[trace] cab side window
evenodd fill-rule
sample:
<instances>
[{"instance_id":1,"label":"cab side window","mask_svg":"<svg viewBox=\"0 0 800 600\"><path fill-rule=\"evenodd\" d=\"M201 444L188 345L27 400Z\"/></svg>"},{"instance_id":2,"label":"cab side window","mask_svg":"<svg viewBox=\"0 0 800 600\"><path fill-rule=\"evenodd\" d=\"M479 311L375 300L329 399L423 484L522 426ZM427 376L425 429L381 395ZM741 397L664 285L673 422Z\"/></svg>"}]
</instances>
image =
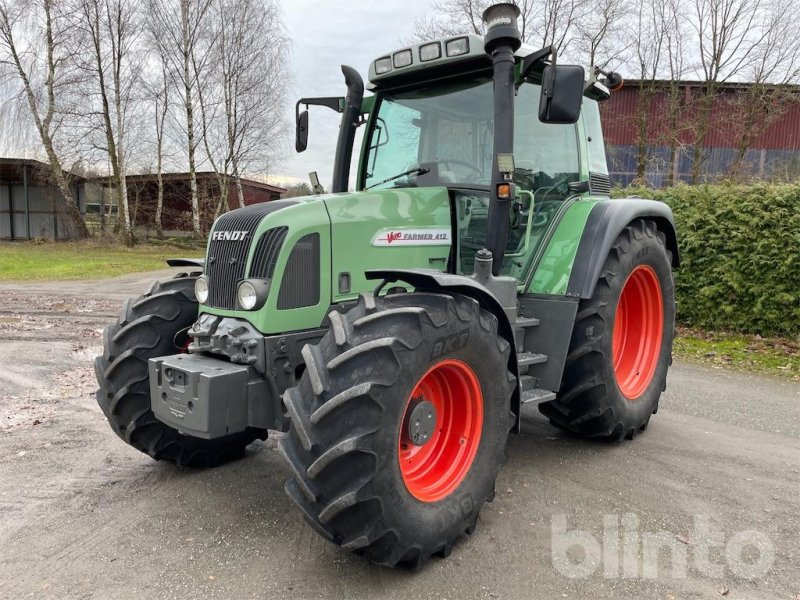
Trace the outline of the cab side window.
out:
<instances>
[{"instance_id":1,"label":"cab side window","mask_svg":"<svg viewBox=\"0 0 800 600\"><path fill-rule=\"evenodd\" d=\"M523 193L508 233L503 273L522 279L530 268L532 259L548 228L565 199L572 195L568 188L569 183L580 179L579 149L577 128L576 124L545 124L538 119L538 112L541 86L526 82L519 89L515 109L515 127L514 150L515 170L513 179L519 191L529 192L530 196Z\"/></svg>"},{"instance_id":2,"label":"cab side window","mask_svg":"<svg viewBox=\"0 0 800 600\"><path fill-rule=\"evenodd\" d=\"M567 183L579 180L580 174L577 130L575 125L547 124L540 122L538 118L539 98L541 89L539 85L527 83L520 87L515 109L515 127L514 150L515 167L514 180L517 186L534 194L536 201L562 200L569 195Z\"/></svg>"}]
</instances>

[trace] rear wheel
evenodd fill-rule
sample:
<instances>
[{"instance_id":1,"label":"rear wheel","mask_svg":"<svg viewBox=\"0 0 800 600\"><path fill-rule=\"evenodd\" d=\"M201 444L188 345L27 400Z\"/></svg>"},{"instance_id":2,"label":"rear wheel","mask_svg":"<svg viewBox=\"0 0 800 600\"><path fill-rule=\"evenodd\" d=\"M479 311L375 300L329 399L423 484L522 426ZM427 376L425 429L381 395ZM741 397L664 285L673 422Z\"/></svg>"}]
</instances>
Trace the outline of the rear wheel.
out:
<instances>
[{"instance_id":1,"label":"rear wheel","mask_svg":"<svg viewBox=\"0 0 800 600\"><path fill-rule=\"evenodd\" d=\"M675 305L670 253L667 249L665 236L652 221L638 220L625 228L611 248L592 298L580 302L560 390L556 400L540 405L540 410L555 426L584 436L614 439L632 438L647 427L650 418L657 410L661 393L665 389L674 333Z\"/></svg>"},{"instance_id":2,"label":"rear wheel","mask_svg":"<svg viewBox=\"0 0 800 600\"><path fill-rule=\"evenodd\" d=\"M507 435L511 425L510 400L514 378L508 370L509 344L497 334L497 320L470 298L429 293L409 293L377 298L362 296L357 306L345 314L331 312L329 331L318 345L303 348L306 370L298 386L285 392L284 401L291 420L291 430L279 445L293 473L285 488L311 525L328 540L382 564L416 566L434 554L446 556L459 536L472 532L482 505L493 497L495 479L504 460Z\"/></svg>"},{"instance_id":3,"label":"rear wheel","mask_svg":"<svg viewBox=\"0 0 800 600\"><path fill-rule=\"evenodd\" d=\"M193 467L211 467L242 456L247 445L256 439L266 439L267 431L251 430L217 439L207 440L182 435L156 418L150 407L148 359L178 353L185 351L189 340L187 332L197 317L198 305L194 293L195 277L183 274L174 279L156 283L149 292L143 296L126 301L117 322L106 328L103 335L104 353L95 359L95 372L99 385L96 397L114 432L127 443L155 459Z\"/></svg>"}]
</instances>

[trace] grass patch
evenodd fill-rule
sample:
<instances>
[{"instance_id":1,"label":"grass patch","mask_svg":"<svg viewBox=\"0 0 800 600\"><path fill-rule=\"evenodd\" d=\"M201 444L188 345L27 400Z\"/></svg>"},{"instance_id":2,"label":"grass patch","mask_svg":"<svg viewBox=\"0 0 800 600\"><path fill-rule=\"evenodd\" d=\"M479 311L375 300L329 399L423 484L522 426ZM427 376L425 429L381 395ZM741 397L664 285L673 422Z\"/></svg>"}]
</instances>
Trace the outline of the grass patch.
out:
<instances>
[{"instance_id":1,"label":"grass patch","mask_svg":"<svg viewBox=\"0 0 800 600\"><path fill-rule=\"evenodd\" d=\"M106 278L126 274L166 268L165 258L173 257L203 257L204 246L191 247L186 245L140 244L132 248L116 244L90 240L77 242L42 243L28 242L0 243L0 281L68 280Z\"/></svg>"},{"instance_id":2,"label":"grass patch","mask_svg":"<svg viewBox=\"0 0 800 600\"><path fill-rule=\"evenodd\" d=\"M763 338L757 335L746 335L705 331L694 329L678 327L677 334L674 344L674 355L679 358L710 365L731 367L736 369L787 377L800 382L800 343L781 338Z\"/></svg>"}]
</instances>

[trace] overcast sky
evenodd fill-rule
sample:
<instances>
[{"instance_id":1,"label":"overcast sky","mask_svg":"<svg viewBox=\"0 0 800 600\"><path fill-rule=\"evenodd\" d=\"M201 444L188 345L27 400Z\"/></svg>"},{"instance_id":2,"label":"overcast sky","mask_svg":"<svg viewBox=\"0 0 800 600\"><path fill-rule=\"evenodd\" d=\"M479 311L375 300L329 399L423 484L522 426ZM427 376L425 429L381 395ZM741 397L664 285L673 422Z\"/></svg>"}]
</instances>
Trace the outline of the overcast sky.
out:
<instances>
[{"instance_id":1,"label":"overcast sky","mask_svg":"<svg viewBox=\"0 0 800 600\"><path fill-rule=\"evenodd\" d=\"M332 164L340 115L324 107L311 107L309 111L310 120L308 149L300 155L294 151L294 104L299 97L322 96L344 96L345 87L340 65L347 64L359 71L367 84L367 72L370 61L382 54L398 48L412 35L415 21L430 10L430 0L372 0L357 2L353 0L284 0L282 4L288 33L292 40L291 69L294 79L290 86L289 100L292 126L291 142L284 161L274 169L274 175L307 181L308 171L316 170L324 187L329 189L332 175ZM360 135L356 142L360 148Z\"/></svg>"}]
</instances>

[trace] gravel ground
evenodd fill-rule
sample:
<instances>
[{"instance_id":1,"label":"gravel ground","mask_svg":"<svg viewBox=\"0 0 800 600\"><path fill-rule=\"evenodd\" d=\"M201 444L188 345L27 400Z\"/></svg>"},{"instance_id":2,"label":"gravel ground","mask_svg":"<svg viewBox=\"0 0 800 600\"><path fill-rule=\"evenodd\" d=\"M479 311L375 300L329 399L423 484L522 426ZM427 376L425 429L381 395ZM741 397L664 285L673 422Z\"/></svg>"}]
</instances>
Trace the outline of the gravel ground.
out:
<instances>
[{"instance_id":1,"label":"gravel ground","mask_svg":"<svg viewBox=\"0 0 800 600\"><path fill-rule=\"evenodd\" d=\"M460 542L447 560L436 559L415 573L373 567L325 542L306 526L282 490L287 473L274 446L278 435L252 446L246 459L209 471L181 470L153 461L129 447L112 433L94 399L93 357L100 351L102 327L114 318L124 297L144 291L163 272L92 282L3 284L0 292L0 598L476 598L744 598L800 600L800 384L687 364L674 364L662 406L645 435L624 444L591 443L563 435L538 418L527 421L524 434L510 438L508 464L501 472L496 500L483 510L476 533Z\"/></svg>"}]
</instances>

